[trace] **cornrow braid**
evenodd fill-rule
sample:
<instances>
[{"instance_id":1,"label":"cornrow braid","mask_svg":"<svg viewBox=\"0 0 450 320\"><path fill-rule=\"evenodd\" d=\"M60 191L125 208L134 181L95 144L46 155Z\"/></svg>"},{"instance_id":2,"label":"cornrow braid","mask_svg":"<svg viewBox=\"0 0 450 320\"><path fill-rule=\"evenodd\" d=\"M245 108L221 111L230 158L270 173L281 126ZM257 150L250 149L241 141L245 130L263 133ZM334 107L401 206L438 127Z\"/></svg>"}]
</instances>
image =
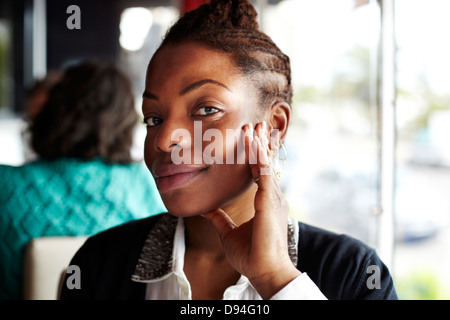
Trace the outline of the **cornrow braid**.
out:
<instances>
[{"instance_id":1,"label":"cornrow braid","mask_svg":"<svg viewBox=\"0 0 450 320\"><path fill-rule=\"evenodd\" d=\"M261 106L269 107L274 103L281 100L291 104L292 100L291 70L289 57L283 53L271 39L259 29L256 10L248 0L211 0L211 2L187 13L172 26L167 33L161 46L171 43L178 43L192 41L203 44L214 50L222 51L230 54L237 68L254 82L259 90Z\"/></svg>"}]
</instances>

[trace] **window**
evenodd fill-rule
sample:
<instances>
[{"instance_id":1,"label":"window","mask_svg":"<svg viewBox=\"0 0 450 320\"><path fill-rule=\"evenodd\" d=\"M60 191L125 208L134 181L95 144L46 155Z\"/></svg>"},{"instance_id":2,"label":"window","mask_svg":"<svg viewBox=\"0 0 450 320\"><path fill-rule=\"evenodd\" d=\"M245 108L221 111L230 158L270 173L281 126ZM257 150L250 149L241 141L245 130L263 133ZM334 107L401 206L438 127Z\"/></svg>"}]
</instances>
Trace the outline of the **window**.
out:
<instances>
[{"instance_id":1,"label":"window","mask_svg":"<svg viewBox=\"0 0 450 320\"><path fill-rule=\"evenodd\" d=\"M377 228L381 227L381 235L386 234L376 215L382 190L380 178L381 159L378 148L387 147L380 138L380 63L381 1L363 0L286 0L262 8L262 24L265 30L291 58L294 89L293 119L286 143L289 157L282 182L283 189L289 201L292 214L304 222L353 236L377 248ZM446 0L396 0L393 20L396 29L386 36L395 36L397 43L396 61L395 102L396 112L391 115L389 120L396 124L396 144L390 150L395 159L395 170L391 177L394 182L393 210L395 219L393 234L395 242L393 258L389 265L401 299L450 299L450 195L450 86L450 46L445 39L450 26L447 16L450 11L450 3Z\"/></svg>"},{"instance_id":2,"label":"window","mask_svg":"<svg viewBox=\"0 0 450 320\"><path fill-rule=\"evenodd\" d=\"M446 0L396 0L396 34L398 47L397 66L397 127L398 135L397 144L396 209L397 238L394 265L394 272L400 292L408 299L450 299L450 293L450 223L450 94L450 44L446 40L450 24L448 17L450 10L450 2Z\"/></svg>"},{"instance_id":3,"label":"window","mask_svg":"<svg viewBox=\"0 0 450 320\"><path fill-rule=\"evenodd\" d=\"M120 41L121 47L120 56L120 60L123 65L125 70L128 70L136 90L137 104L141 108L141 97L144 90L145 80L146 73L142 71L146 69L151 58L159 46L167 30L179 16L179 11L177 7L171 6L161 6L159 7L133 7L125 9L121 14L120 31Z\"/></svg>"},{"instance_id":4,"label":"window","mask_svg":"<svg viewBox=\"0 0 450 320\"><path fill-rule=\"evenodd\" d=\"M20 120L14 118L14 86L19 85L14 82L13 73L14 58L13 51L13 20L8 15L8 10L4 10L6 14L5 18L0 17L0 145L4 151L1 152L0 160L0 164L10 164L15 165L23 163L24 151L21 136L22 124Z\"/></svg>"},{"instance_id":5,"label":"window","mask_svg":"<svg viewBox=\"0 0 450 320\"><path fill-rule=\"evenodd\" d=\"M127 70L135 90L135 95L136 109L141 115L142 95L144 90L146 73L145 71L152 56L159 46L167 30L179 16L179 11L177 7L171 6L160 6L158 7L133 7L125 9L121 14L120 29L120 36L119 41L121 46L120 55L120 61L124 70ZM137 126L136 135L132 149L132 157L142 161L143 157L144 144L146 132L145 125Z\"/></svg>"},{"instance_id":6,"label":"window","mask_svg":"<svg viewBox=\"0 0 450 320\"><path fill-rule=\"evenodd\" d=\"M371 245L375 245L375 218L372 213L377 204L377 115L376 104L377 64L379 25L379 7L373 4L357 7L354 1L321 0L317 1L284 1L277 5L268 7L264 15L263 25L267 32L274 40L291 58L294 90L293 117L286 144L288 151L288 163L282 183L290 204L292 214L303 221L328 229L349 234Z\"/></svg>"},{"instance_id":7,"label":"window","mask_svg":"<svg viewBox=\"0 0 450 320\"><path fill-rule=\"evenodd\" d=\"M12 33L11 26L8 20L4 19L0 19L0 113L12 112L12 78L11 74L12 70L10 69L11 61L10 55L12 43L12 38L11 40Z\"/></svg>"}]
</instances>

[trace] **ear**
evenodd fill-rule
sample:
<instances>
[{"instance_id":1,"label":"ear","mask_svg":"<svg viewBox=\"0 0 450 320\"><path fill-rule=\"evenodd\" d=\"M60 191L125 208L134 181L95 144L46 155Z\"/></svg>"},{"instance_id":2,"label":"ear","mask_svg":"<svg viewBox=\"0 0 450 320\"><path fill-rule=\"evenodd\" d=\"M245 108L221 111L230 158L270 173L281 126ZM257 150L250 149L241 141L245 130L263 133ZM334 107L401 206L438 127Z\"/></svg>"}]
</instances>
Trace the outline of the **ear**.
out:
<instances>
[{"instance_id":1,"label":"ear","mask_svg":"<svg viewBox=\"0 0 450 320\"><path fill-rule=\"evenodd\" d=\"M290 106L285 102L280 101L273 104L269 111L268 118L268 123L273 130L278 130L279 136L278 141L275 141L277 145L275 146L271 146L271 148L278 148L281 142L285 139L287 132L290 120L291 110Z\"/></svg>"}]
</instances>

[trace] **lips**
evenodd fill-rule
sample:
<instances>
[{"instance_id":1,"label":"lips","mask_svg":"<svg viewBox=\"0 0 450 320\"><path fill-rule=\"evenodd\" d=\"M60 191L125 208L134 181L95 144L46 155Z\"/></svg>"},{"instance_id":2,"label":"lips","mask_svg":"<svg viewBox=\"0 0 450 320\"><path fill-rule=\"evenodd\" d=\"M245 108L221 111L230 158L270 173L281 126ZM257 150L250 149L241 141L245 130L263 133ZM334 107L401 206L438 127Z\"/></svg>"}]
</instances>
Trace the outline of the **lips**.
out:
<instances>
[{"instance_id":1,"label":"lips","mask_svg":"<svg viewBox=\"0 0 450 320\"><path fill-rule=\"evenodd\" d=\"M164 192L183 187L185 185L194 179L205 171L208 168L204 166L182 165L169 164L167 165L161 165L156 167L153 171L153 173L157 187L160 192Z\"/></svg>"}]
</instances>

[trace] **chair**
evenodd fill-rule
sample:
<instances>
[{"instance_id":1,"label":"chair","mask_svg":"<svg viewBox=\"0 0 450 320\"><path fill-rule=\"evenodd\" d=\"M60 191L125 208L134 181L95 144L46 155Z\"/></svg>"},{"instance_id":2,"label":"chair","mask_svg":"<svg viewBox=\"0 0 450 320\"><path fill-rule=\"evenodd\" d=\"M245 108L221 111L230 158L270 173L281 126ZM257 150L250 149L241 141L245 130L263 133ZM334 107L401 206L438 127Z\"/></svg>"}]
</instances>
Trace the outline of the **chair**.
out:
<instances>
[{"instance_id":1,"label":"chair","mask_svg":"<svg viewBox=\"0 0 450 320\"><path fill-rule=\"evenodd\" d=\"M25 254L24 269L24 298L27 300L54 300L58 299L59 287L62 275L69 264L73 256L84 243L89 236L64 236L60 237L44 237L33 239L28 243Z\"/></svg>"}]
</instances>

